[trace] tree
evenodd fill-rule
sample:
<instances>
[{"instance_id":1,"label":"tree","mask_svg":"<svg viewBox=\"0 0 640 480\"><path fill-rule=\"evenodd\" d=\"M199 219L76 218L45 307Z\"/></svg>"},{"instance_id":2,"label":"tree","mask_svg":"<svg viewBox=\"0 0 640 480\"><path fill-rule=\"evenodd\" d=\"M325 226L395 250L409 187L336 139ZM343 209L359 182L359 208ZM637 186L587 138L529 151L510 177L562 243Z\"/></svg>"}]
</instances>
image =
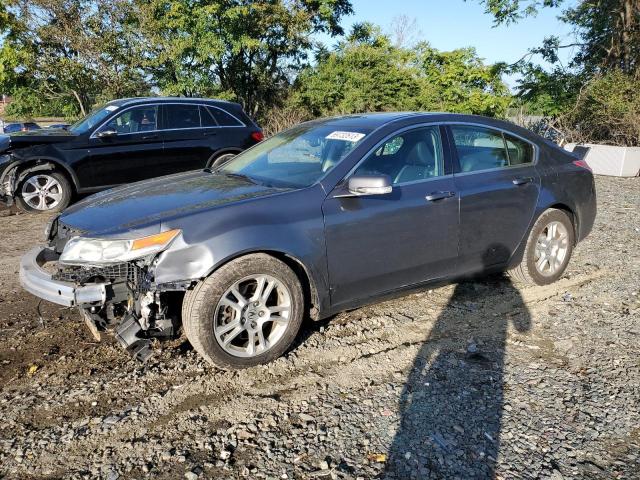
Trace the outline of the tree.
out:
<instances>
[{"instance_id":1,"label":"tree","mask_svg":"<svg viewBox=\"0 0 640 480\"><path fill-rule=\"evenodd\" d=\"M20 89L28 89L34 94L53 100L72 99L81 114L85 114L96 100L139 94L148 91L148 86L136 64L132 49L131 4L125 0L6 0L4 12L8 20L2 23L4 39L0 55L0 86L11 94Z\"/></svg>"},{"instance_id":2,"label":"tree","mask_svg":"<svg viewBox=\"0 0 640 480\"><path fill-rule=\"evenodd\" d=\"M638 76L640 68L640 0L579 0L575 6L567 8L559 18L564 22L573 26L577 41L564 45L557 36L548 37L542 46L531 50L532 54L541 54L548 60L554 63L558 60L557 54L560 49L577 47L578 49L571 66L579 70L584 70L590 74L616 69L628 74ZM479 0L486 7L485 11L494 16L495 25L513 22L526 16L535 15L540 8L557 7L565 3L565 0Z\"/></svg>"},{"instance_id":3,"label":"tree","mask_svg":"<svg viewBox=\"0 0 640 480\"><path fill-rule=\"evenodd\" d=\"M314 67L310 67L301 73L296 82L293 103L299 107L306 109L314 116L372 111L401 110L430 110L472 113L503 117L510 102L509 91L500 79L500 69L484 65L473 49L462 49L449 52L441 52L422 42L409 49L394 46L388 36L382 34L378 28L370 24L356 25L344 42L340 42L334 51L325 52Z\"/></svg>"},{"instance_id":4,"label":"tree","mask_svg":"<svg viewBox=\"0 0 640 480\"><path fill-rule=\"evenodd\" d=\"M312 46L312 35L319 32L335 35L343 33L339 23L342 16L353 12L349 0L135 0L143 45L149 48L141 48L145 67L152 75L158 88L166 93L186 95L212 95L239 100L250 115L260 117L270 106L277 105L284 97L295 73L307 60L307 53Z\"/></svg>"}]
</instances>

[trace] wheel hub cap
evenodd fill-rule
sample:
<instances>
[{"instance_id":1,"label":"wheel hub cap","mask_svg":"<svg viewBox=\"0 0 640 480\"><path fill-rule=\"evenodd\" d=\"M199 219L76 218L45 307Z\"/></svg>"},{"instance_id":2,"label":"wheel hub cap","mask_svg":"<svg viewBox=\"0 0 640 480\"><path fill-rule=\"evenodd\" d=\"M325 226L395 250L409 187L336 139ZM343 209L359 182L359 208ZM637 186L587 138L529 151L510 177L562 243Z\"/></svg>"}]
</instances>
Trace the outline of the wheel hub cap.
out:
<instances>
[{"instance_id":1,"label":"wheel hub cap","mask_svg":"<svg viewBox=\"0 0 640 480\"><path fill-rule=\"evenodd\" d=\"M59 204L62 199L63 192L60 184L53 176L46 174L40 174L28 178L24 183L21 190L21 196L24 202L30 207L36 210L44 211L54 209Z\"/></svg>"},{"instance_id":2,"label":"wheel hub cap","mask_svg":"<svg viewBox=\"0 0 640 480\"><path fill-rule=\"evenodd\" d=\"M539 235L536 243L534 260L536 269L539 273L545 276L549 276L553 275L561 269L565 261L568 250L569 237L567 229L561 222L553 221L544 228Z\"/></svg>"},{"instance_id":3,"label":"wheel hub cap","mask_svg":"<svg viewBox=\"0 0 640 480\"><path fill-rule=\"evenodd\" d=\"M244 278L234 284L224 293L215 309L214 332L216 339L225 352L238 357L253 357L263 353L272 348L282 337L287 328L291 311L291 295L284 283L274 277L267 275L253 275Z\"/></svg>"}]
</instances>

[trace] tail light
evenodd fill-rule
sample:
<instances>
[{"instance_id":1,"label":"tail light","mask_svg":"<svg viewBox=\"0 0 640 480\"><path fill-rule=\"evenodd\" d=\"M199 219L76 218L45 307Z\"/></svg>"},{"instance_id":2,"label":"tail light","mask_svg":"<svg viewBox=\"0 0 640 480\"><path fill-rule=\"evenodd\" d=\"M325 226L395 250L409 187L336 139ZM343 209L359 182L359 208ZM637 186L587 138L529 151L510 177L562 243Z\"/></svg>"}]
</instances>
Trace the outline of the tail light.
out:
<instances>
[{"instance_id":1,"label":"tail light","mask_svg":"<svg viewBox=\"0 0 640 480\"><path fill-rule=\"evenodd\" d=\"M592 170L590 166L588 165L586 161L582 160L576 160L572 162L572 163L577 166L588 170L591 172L592 172Z\"/></svg>"},{"instance_id":2,"label":"tail light","mask_svg":"<svg viewBox=\"0 0 640 480\"><path fill-rule=\"evenodd\" d=\"M255 140L257 142L264 140L264 135L262 131L256 131L251 133L251 138Z\"/></svg>"}]
</instances>

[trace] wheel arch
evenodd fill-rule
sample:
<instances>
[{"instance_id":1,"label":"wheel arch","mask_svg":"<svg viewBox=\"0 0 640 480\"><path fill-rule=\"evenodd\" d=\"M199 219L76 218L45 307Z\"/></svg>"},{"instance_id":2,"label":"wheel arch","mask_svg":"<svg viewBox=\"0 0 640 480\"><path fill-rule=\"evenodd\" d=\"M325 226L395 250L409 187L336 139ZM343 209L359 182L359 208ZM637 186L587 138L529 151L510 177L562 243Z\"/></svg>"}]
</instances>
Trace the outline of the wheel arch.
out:
<instances>
[{"instance_id":1,"label":"wheel arch","mask_svg":"<svg viewBox=\"0 0 640 480\"><path fill-rule=\"evenodd\" d=\"M292 269L300 281L302 286L308 313L312 320L320 320L320 303L319 294L316 281L311 273L310 269L298 258L288 253L281 251L266 249L258 249L239 252L236 254L226 258L217 264L207 273L206 278L223 266L234 260L253 254L265 254L273 257L283 262Z\"/></svg>"},{"instance_id":2,"label":"wheel arch","mask_svg":"<svg viewBox=\"0 0 640 480\"><path fill-rule=\"evenodd\" d=\"M578 241L578 223L577 216L571 207L565 203L559 202L555 202L538 209L536 213L532 218L531 222L526 231L526 233L515 251L512 255L508 263L508 268L512 268L518 265L522 260L524 253L531 231L538 220L545 212L551 209L556 209L565 212L569 217L573 227L574 233L574 247Z\"/></svg>"},{"instance_id":3,"label":"wheel arch","mask_svg":"<svg viewBox=\"0 0 640 480\"><path fill-rule=\"evenodd\" d=\"M555 209L560 210L566 213L569 217L571 221L573 227L574 233L574 246L577 244L578 240L579 231L578 218L573 209L567 205L563 203L556 203L549 206L542 211L538 217L547 210L551 209Z\"/></svg>"},{"instance_id":4,"label":"wheel arch","mask_svg":"<svg viewBox=\"0 0 640 480\"><path fill-rule=\"evenodd\" d=\"M224 155L229 154L238 154L242 152L242 149L233 147L224 148L217 151L211 155L207 161L206 166L208 168L212 166L216 159Z\"/></svg>"},{"instance_id":5,"label":"wheel arch","mask_svg":"<svg viewBox=\"0 0 640 480\"><path fill-rule=\"evenodd\" d=\"M48 171L55 170L61 172L70 180L74 193L78 191L79 187L79 183L76 175L68 166L56 159L44 157L38 157L21 160L15 164L16 173L16 187L24 178L27 174L36 171Z\"/></svg>"}]
</instances>

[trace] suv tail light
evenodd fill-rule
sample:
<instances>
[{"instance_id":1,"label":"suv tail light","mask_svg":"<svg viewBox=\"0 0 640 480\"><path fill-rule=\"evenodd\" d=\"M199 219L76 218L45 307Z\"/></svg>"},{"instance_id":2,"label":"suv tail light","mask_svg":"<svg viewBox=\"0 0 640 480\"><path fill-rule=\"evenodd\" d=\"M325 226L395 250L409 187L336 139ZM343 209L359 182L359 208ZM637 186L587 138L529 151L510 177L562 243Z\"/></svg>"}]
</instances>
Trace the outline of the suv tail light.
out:
<instances>
[{"instance_id":1,"label":"suv tail light","mask_svg":"<svg viewBox=\"0 0 640 480\"><path fill-rule=\"evenodd\" d=\"M264 140L264 135L262 131L256 131L251 133L251 137L257 142Z\"/></svg>"},{"instance_id":2,"label":"suv tail light","mask_svg":"<svg viewBox=\"0 0 640 480\"><path fill-rule=\"evenodd\" d=\"M591 172L592 172L592 170L590 166L588 165L586 161L582 160L576 160L572 162L572 163L577 166L588 170Z\"/></svg>"}]
</instances>

